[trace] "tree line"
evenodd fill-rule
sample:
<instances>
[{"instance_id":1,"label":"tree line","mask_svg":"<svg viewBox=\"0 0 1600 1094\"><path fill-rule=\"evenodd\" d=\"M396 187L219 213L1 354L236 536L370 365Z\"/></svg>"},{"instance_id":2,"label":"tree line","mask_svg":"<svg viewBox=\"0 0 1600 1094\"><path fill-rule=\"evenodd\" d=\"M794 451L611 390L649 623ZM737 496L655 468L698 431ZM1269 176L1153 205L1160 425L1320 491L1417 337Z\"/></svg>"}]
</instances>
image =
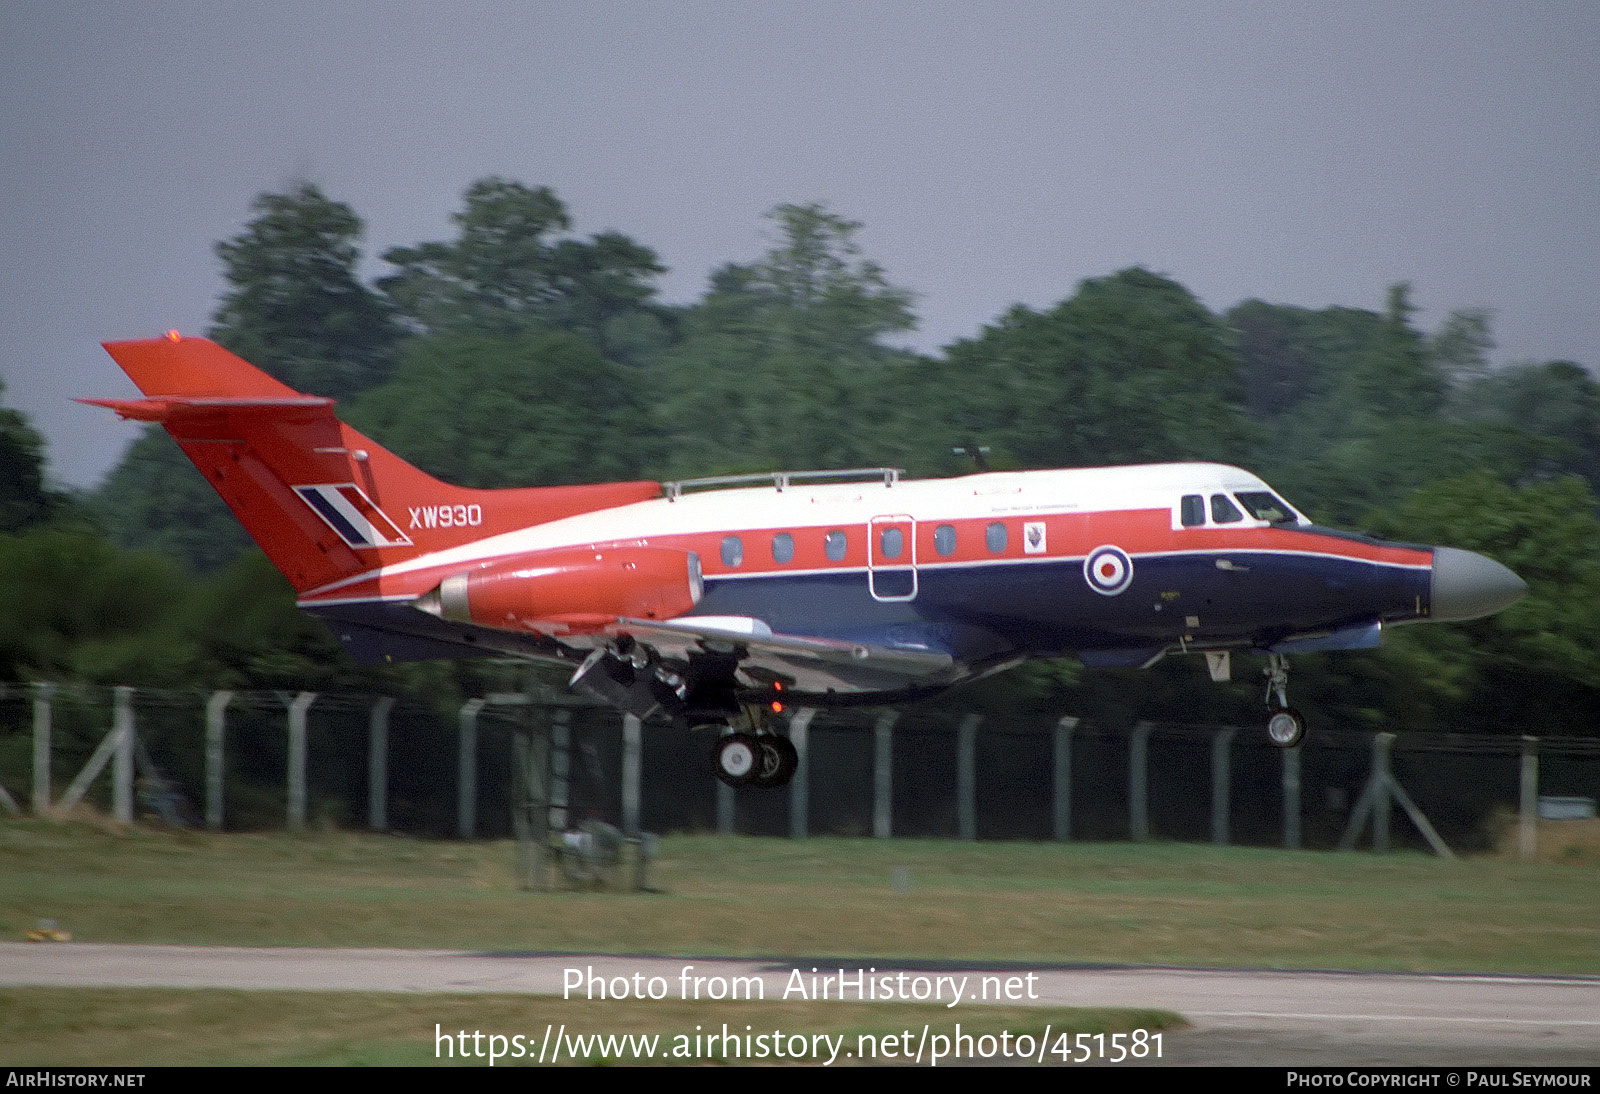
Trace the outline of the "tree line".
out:
<instances>
[{"instance_id":1,"label":"tree line","mask_svg":"<svg viewBox=\"0 0 1600 1094\"><path fill-rule=\"evenodd\" d=\"M450 238L385 251L386 276L364 281L361 220L311 184L257 197L245 230L216 246L228 283L208 335L299 390L335 396L350 423L432 474L460 485L488 487L892 464L919 476L970 472L977 451L997 470L1204 458L1250 467L1318 521L1410 541L1480 550L1516 569L1533 590L1522 604L1474 625L1396 629L1380 651L1297 658L1294 696L1314 724L1517 733L1594 733L1600 705L1600 384L1574 361L1494 364L1490 313L1456 310L1434 332L1418 330L1407 284L1389 287L1383 309L1297 307L1249 300L1217 315L1171 278L1137 267L1086 280L1051 308L1017 307L931 356L895 347L894 337L916 327L915 294L860 252L860 226L820 204L780 205L768 213L774 245L751 262L725 264L691 305L659 300L660 256L620 231L576 237L566 205L550 189L489 177L467 188ZM349 662L325 628L294 610L292 594L163 431L147 430L97 491L67 497L45 486L43 443L17 412L0 409L0 678L325 690L342 687L454 699L504 677L504 668L467 663L368 669ZM1055 709L1107 720L1257 720L1261 687L1238 665L1233 686L1212 685L1201 667L1181 657L1142 674L1088 670L1070 661L1033 666L971 686L956 700L995 712Z\"/></svg>"}]
</instances>

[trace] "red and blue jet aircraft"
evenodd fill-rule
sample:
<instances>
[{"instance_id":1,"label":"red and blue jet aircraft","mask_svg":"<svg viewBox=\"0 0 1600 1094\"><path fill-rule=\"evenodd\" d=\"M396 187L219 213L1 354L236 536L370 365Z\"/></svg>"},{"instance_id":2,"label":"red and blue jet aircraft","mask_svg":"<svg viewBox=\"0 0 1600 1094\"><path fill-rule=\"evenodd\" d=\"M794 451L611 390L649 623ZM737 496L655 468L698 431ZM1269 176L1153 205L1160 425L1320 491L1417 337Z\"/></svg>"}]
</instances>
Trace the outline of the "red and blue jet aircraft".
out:
<instances>
[{"instance_id":1,"label":"red and blue jet aircraft","mask_svg":"<svg viewBox=\"0 0 1600 1094\"><path fill-rule=\"evenodd\" d=\"M1485 617L1521 599L1527 586L1505 566L1472 551L1394 543L1313 525L1256 476L1230 465L1187 463L978 474L911 481L892 468L492 490L452 487L413 467L335 418L332 399L299 393L210 341L171 334L163 338L105 344L145 397L133 400L86 400L136 420L161 423L295 588L300 607L321 617L358 659L372 661L507 655L571 663L572 683L641 718L661 710L683 727L717 726L714 771L732 785L781 786L795 770L795 751L769 717L782 707L885 703L929 694L1032 658L1075 656L1090 666L1146 666L1171 653L1205 653L1214 678L1227 679L1233 652L1265 656L1269 739L1286 748L1301 742L1305 721L1287 704L1288 653L1375 647L1385 626Z\"/></svg>"}]
</instances>

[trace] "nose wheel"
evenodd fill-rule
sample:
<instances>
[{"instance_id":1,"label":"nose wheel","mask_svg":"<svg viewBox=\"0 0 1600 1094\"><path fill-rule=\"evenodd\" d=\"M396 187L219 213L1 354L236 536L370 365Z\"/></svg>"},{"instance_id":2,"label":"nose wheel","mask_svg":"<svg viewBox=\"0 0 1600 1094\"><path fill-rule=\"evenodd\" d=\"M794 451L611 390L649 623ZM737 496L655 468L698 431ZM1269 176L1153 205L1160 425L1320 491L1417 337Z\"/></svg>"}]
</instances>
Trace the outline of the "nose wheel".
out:
<instances>
[{"instance_id":1,"label":"nose wheel","mask_svg":"<svg viewBox=\"0 0 1600 1094\"><path fill-rule=\"evenodd\" d=\"M1299 712L1288 706L1287 694L1288 678L1287 658L1281 654L1269 654L1264 674L1267 678L1266 703L1269 713L1266 727L1269 740L1279 748L1292 748L1301 744L1306 732L1305 720Z\"/></svg>"},{"instance_id":2,"label":"nose wheel","mask_svg":"<svg viewBox=\"0 0 1600 1094\"><path fill-rule=\"evenodd\" d=\"M1286 749L1298 746L1303 740L1305 733L1305 723L1303 718L1296 710L1285 707L1272 710L1267 721L1267 733L1270 740L1275 746Z\"/></svg>"}]
</instances>

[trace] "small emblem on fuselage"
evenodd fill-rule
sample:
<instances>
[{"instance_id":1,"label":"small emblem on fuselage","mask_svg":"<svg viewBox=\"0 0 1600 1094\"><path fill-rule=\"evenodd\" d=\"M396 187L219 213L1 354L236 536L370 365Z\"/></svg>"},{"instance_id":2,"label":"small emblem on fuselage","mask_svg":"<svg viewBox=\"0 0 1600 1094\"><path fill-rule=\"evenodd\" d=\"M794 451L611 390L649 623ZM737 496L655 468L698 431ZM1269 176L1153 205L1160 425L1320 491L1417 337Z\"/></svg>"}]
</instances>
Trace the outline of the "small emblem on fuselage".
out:
<instances>
[{"instance_id":1,"label":"small emblem on fuselage","mask_svg":"<svg viewBox=\"0 0 1600 1094\"><path fill-rule=\"evenodd\" d=\"M1047 543L1045 522L1040 521L1024 522L1024 549L1026 554L1042 554L1046 552Z\"/></svg>"}]
</instances>

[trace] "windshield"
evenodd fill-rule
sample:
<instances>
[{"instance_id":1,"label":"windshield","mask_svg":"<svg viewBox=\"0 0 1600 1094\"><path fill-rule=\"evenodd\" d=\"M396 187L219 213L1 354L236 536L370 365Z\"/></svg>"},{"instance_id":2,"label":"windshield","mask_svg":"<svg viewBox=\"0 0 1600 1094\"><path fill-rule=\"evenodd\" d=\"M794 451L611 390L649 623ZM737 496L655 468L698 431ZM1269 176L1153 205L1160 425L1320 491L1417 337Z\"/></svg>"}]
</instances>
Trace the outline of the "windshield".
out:
<instances>
[{"instance_id":1,"label":"windshield","mask_svg":"<svg viewBox=\"0 0 1600 1094\"><path fill-rule=\"evenodd\" d=\"M1297 524L1299 518L1289 506L1272 493L1264 491L1235 493L1235 497L1255 519L1267 521L1274 524Z\"/></svg>"}]
</instances>

